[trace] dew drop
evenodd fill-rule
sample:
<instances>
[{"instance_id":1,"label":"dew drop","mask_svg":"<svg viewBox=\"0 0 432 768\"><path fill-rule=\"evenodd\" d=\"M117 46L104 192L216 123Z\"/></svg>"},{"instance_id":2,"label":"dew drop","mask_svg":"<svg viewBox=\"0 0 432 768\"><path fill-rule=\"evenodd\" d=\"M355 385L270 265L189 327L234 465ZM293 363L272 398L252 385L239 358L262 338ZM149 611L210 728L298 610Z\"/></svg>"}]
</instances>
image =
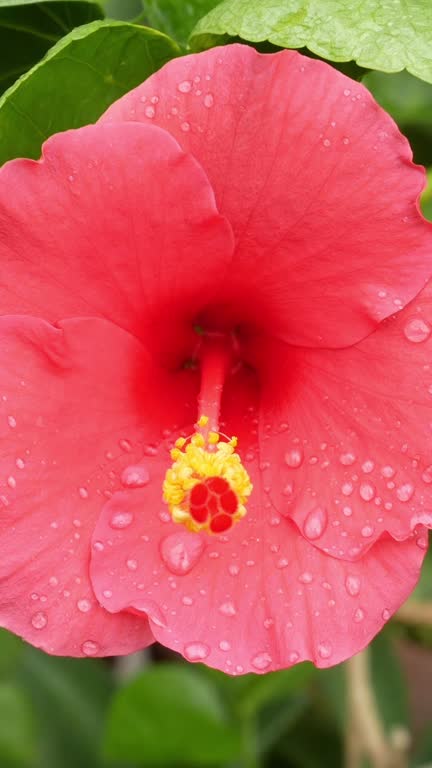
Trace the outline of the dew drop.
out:
<instances>
[{"instance_id":1,"label":"dew drop","mask_svg":"<svg viewBox=\"0 0 432 768\"><path fill-rule=\"evenodd\" d=\"M7 483L8 485L11 489L15 489L17 484L16 481L16 480L13 476L9 476L7 479Z\"/></svg>"},{"instance_id":2,"label":"dew drop","mask_svg":"<svg viewBox=\"0 0 432 768\"><path fill-rule=\"evenodd\" d=\"M365 525L361 530L361 536L365 538L369 538L373 535L374 531L373 527L369 525Z\"/></svg>"},{"instance_id":3,"label":"dew drop","mask_svg":"<svg viewBox=\"0 0 432 768\"><path fill-rule=\"evenodd\" d=\"M192 662L200 661L208 657L210 650L209 646L204 643L198 642L191 642L185 645L184 650L185 657Z\"/></svg>"},{"instance_id":4,"label":"dew drop","mask_svg":"<svg viewBox=\"0 0 432 768\"><path fill-rule=\"evenodd\" d=\"M80 487L78 490L79 496L83 499L87 499L89 495L87 489L83 487Z\"/></svg>"},{"instance_id":5,"label":"dew drop","mask_svg":"<svg viewBox=\"0 0 432 768\"><path fill-rule=\"evenodd\" d=\"M262 652L253 657L251 662L253 667L258 670L262 671L266 669L271 665L272 661L272 657L266 652Z\"/></svg>"},{"instance_id":6,"label":"dew drop","mask_svg":"<svg viewBox=\"0 0 432 768\"><path fill-rule=\"evenodd\" d=\"M240 570L239 566L235 564L230 564L228 568L229 573L233 576L237 576L239 574Z\"/></svg>"},{"instance_id":7,"label":"dew drop","mask_svg":"<svg viewBox=\"0 0 432 768\"><path fill-rule=\"evenodd\" d=\"M188 80L185 80L178 84L177 89L182 93L188 93L191 91L192 87L192 82Z\"/></svg>"},{"instance_id":8,"label":"dew drop","mask_svg":"<svg viewBox=\"0 0 432 768\"><path fill-rule=\"evenodd\" d=\"M430 337L432 329L430 325L426 321L419 317L414 317L408 320L404 328L404 334L409 341L415 343L420 343L426 341Z\"/></svg>"},{"instance_id":9,"label":"dew drop","mask_svg":"<svg viewBox=\"0 0 432 768\"><path fill-rule=\"evenodd\" d=\"M180 127L183 132L187 132L190 131L190 123L186 121L182 123L181 123Z\"/></svg>"},{"instance_id":10,"label":"dew drop","mask_svg":"<svg viewBox=\"0 0 432 768\"><path fill-rule=\"evenodd\" d=\"M295 447L288 451L285 455L285 462L288 466L292 468L296 468L300 467L304 459L304 455L302 449L299 447Z\"/></svg>"},{"instance_id":11,"label":"dew drop","mask_svg":"<svg viewBox=\"0 0 432 768\"><path fill-rule=\"evenodd\" d=\"M350 452L348 452L340 455L339 459L340 463L345 466L350 466L355 463L356 459L355 455Z\"/></svg>"},{"instance_id":12,"label":"dew drop","mask_svg":"<svg viewBox=\"0 0 432 768\"><path fill-rule=\"evenodd\" d=\"M414 489L413 485L409 483L405 483L397 488L396 491L397 498L402 502L406 502L410 500L414 493Z\"/></svg>"},{"instance_id":13,"label":"dew drop","mask_svg":"<svg viewBox=\"0 0 432 768\"><path fill-rule=\"evenodd\" d=\"M91 604L89 600L85 599L80 599L82 600L78 600L77 605L79 611L83 613L88 613L91 609Z\"/></svg>"},{"instance_id":14,"label":"dew drop","mask_svg":"<svg viewBox=\"0 0 432 768\"><path fill-rule=\"evenodd\" d=\"M133 514L130 512L116 512L111 518L109 522L110 526L115 529L124 529L128 527L132 522L134 518Z\"/></svg>"},{"instance_id":15,"label":"dew drop","mask_svg":"<svg viewBox=\"0 0 432 768\"><path fill-rule=\"evenodd\" d=\"M304 534L311 540L319 539L323 534L327 525L327 512L325 508L321 507L316 507L307 515L303 527Z\"/></svg>"},{"instance_id":16,"label":"dew drop","mask_svg":"<svg viewBox=\"0 0 432 768\"><path fill-rule=\"evenodd\" d=\"M360 607L355 610L355 611L353 615L353 619L355 623L360 623L364 620L365 616L364 610Z\"/></svg>"},{"instance_id":17,"label":"dew drop","mask_svg":"<svg viewBox=\"0 0 432 768\"><path fill-rule=\"evenodd\" d=\"M100 647L97 642L91 640L87 640L81 645L81 649L82 653L86 656L94 656L98 654Z\"/></svg>"},{"instance_id":18,"label":"dew drop","mask_svg":"<svg viewBox=\"0 0 432 768\"><path fill-rule=\"evenodd\" d=\"M369 459L362 464L362 471L366 474L368 474L372 472L375 466L373 461Z\"/></svg>"},{"instance_id":19,"label":"dew drop","mask_svg":"<svg viewBox=\"0 0 432 768\"><path fill-rule=\"evenodd\" d=\"M162 559L168 570L177 575L184 575L190 572L202 555L204 548L204 543L201 537L197 534L184 531L180 531L172 534L163 539L160 546L160 552Z\"/></svg>"},{"instance_id":20,"label":"dew drop","mask_svg":"<svg viewBox=\"0 0 432 768\"><path fill-rule=\"evenodd\" d=\"M124 486L129 488L133 488L145 486L149 481L149 473L146 467L139 465L132 465L125 468L121 476L121 481Z\"/></svg>"},{"instance_id":21,"label":"dew drop","mask_svg":"<svg viewBox=\"0 0 432 768\"><path fill-rule=\"evenodd\" d=\"M384 609L382 612L382 617L384 621L388 621L390 618L391 614L389 610L388 609Z\"/></svg>"},{"instance_id":22,"label":"dew drop","mask_svg":"<svg viewBox=\"0 0 432 768\"><path fill-rule=\"evenodd\" d=\"M22 469L24 469L25 465L25 463L21 458L17 458L15 463L16 463L17 468Z\"/></svg>"},{"instance_id":23,"label":"dew drop","mask_svg":"<svg viewBox=\"0 0 432 768\"><path fill-rule=\"evenodd\" d=\"M224 603L219 606L219 611L222 615L231 617L236 615L237 612L234 604L233 603L228 601Z\"/></svg>"},{"instance_id":24,"label":"dew drop","mask_svg":"<svg viewBox=\"0 0 432 768\"><path fill-rule=\"evenodd\" d=\"M119 445L122 450L127 453L129 453L132 451L132 447L131 443L127 440L126 439L122 439L120 440L119 441Z\"/></svg>"},{"instance_id":25,"label":"dew drop","mask_svg":"<svg viewBox=\"0 0 432 768\"><path fill-rule=\"evenodd\" d=\"M102 552L104 549L104 544L100 541L95 541L93 544L93 549L98 552Z\"/></svg>"},{"instance_id":26,"label":"dew drop","mask_svg":"<svg viewBox=\"0 0 432 768\"><path fill-rule=\"evenodd\" d=\"M305 572L299 576L298 579L301 583L306 584L310 584L313 580L313 575L309 572Z\"/></svg>"},{"instance_id":27,"label":"dew drop","mask_svg":"<svg viewBox=\"0 0 432 768\"><path fill-rule=\"evenodd\" d=\"M346 578L345 585L347 593L352 596L358 596L360 592L361 588L361 581L359 577L354 575L348 575Z\"/></svg>"},{"instance_id":28,"label":"dew drop","mask_svg":"<svg viewBox=\"0 0 432 768\"><path fill-rule=\"evenodd\" d=\"M281 558L277 561L276 566L279 569L283 569L289 566L289 560L286 558Z\"/></svg>"},{"instance_id":29,"label":"dew drop","mask_svg":"<svg viewBox=\"0 0 432 768\"><path fill-rule=\"evenodd\" d=\"M105 598L110 599L112 596L112 590L108 589L103 590L103 593L102 593Z\"/></svg>"},{"instance_id":30,"label":"dew drop","mask_svg":"<svg viewBox=\"0 0 432 768\"><path fill-rule=\"evenodd\" d=\"M7 420L10 428L15 428L17 425L16 419L12 416L8 416Z\"/></svg>"},{"instance_id":31,"label":"dew drop","mask_svg":"<svg viewBox=\"0 0 432 768\"><path fill-rule=\"evenodd\" d=\"M421 477L424 483L428 484L432 483L432 465L426 468L423 472Z\"/></svg>"},{"instance_id":32,"label":"dew drop","mask_svg":"<svg viewBox=\"0 0 432 768\"><path fill-rule=\"evenodd\" d=\"M385 465L387 466L383 466L381 470L381 474L386 478L390 478L394 476L395 475L395 471L393 467L389 465Z\"/></svg>"},{"instance_id":33,"label":"dew drop","mask_svg":"<svg viewBox=\"0 0 432 768\"><path fill-rule=\"evenodd\" d=\"M126 562L126 567L131 571L136 571L138 567L138 563L136 559L128 559Z\"/></svg>"},{"instance_id":34,"label":"dew drop","mask_svg":"<svg viewBox=\"0 0 432 768\"><path fill-rule=\"evenodd\" d=\"M375 494L375 490L374 486L370 483L361 483L359 490L360 497L366 502L370 501L374 498Z\"/></svg>"},{"instance_id":35,"label":"dew drop","mask_svg":"<svg viewBox=\"0 0 432 768\"><path fill-rule=\"evenodd\" d=\"M155 109L153 106L149 105L147 106L146 106L144 110L145 116L151 119L154 118L155 114Z\"/></svg>"},{"instance_id":36,"label":"dew drop","mask_svg":"<svg viewBox=\"0 0 432 768\"><path fill-rule=\"evenodd\" d=\"M419 536L416 540L416 545L421 549L426 550L428 547L428 540L427 536Z\"/></svg>"},{"instance_id":37,"label":"dew drop","mask_svg":"<svg viewBox=\"0 0 432 768\"><path fill-rule=\"evenodd\" d=\"M46 613L39 611L33 615L31 619L31 623L34 628L38 630L42 630L46 627L48 623L48 619Z\"/></svg>"},{"instance_id":38,"label":"dew drop","mask_svg":"<svg viewBox=\"0 0 432 768\"><path fill-rule=\"evenodd\" d=\"M298 652L297 651L293 651L289 653L288 659L291 664L295 664L299 659L300 657Z\"/></svg>"},{"instance_id":39,"label":"dew drop","mask_svg":"<svg viewBox=\"0 0 432 768\"><path fill-rule=\"evenodd\" d=\"M231 645L228 641L224 640L223 640L219 642L219 649L225 652L231 650Z\"/></svg>"},{"instance_id":40,"label":"dew drop","mask_svg":"<svg viewBox=\"0 0 432 768\"><path fill-rule=\"evenodd\" d=\"M205 95L204 100L204 105L206 108L210 108L213 106L214 102L214 98L212 94L210 93L209 93Z\"/></svg>"},{"instance_id":41,"label":"dew drop","mask_svg":"<svg viewBox=\"0 0 432 768\"><path fill-rule=\"evenodd\" d=\"M327 643L320 643L318 646L318 652L319 656L323 659L328 659L332 654L332 648L331 644Z\"/></svg>"}]
</instances>

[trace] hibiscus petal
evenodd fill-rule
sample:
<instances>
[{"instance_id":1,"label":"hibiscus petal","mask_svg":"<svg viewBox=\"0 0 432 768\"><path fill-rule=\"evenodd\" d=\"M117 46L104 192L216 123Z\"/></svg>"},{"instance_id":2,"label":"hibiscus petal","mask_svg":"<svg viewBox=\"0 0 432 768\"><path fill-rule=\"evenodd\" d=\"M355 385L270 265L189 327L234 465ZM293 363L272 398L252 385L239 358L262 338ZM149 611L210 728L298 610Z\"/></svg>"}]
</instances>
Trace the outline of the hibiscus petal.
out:
<instances>
[{"instance_id":1,"label":"hibiscus petal","mask_svg":"<svg viewBox=\"0 0 432 768\"><path fill-rule=\"evenodd\" d=\"M4 317L0 319L0 366L2 370L0 396L0 436L2 448L0 460L0 624L49 652L70 655L106 655L128 653L153 641L147 621L127 614L110 615L99 605L89 582L90 537L106 498L123 485L127 487L152 484L152 465L159 449L156 443L163 440L161 432L186 418L189 381L187 372L169 376L154 366L141 342L105 320L68 320L56 328L41 320L29 317ZM146 455L146 470L133 466ZM180 400L174 404L171 398L171 383Z\"/></svg>"},{"instance_id":2,"label":"hibiscus petal","mask_svg":"<svg viewBox=\"0 0 432 768\"><path fill-rule=\"evenodd\" d=\"M270 671L310 659L319 667L334 665L361 650L372 638L411 592L417 580L424 554L412 538L403 543L382 539L358 562L350 563L328 556L305 540L292 523L284 521L284 536L273 515L265 516L265 493L259 493L259 472L254 474L255 496L245 519L223 536L195 535L161 515L160 502L154 487L115 495L106 505L95 529L94 540L100 544L93 550L91 568L93 586L100 602L111 612L128 610L148 615L154 638L193 661L201 661L232 674ZM116 518L126 513L133 518L129 526L116 529Z\"/></svg>"},{"instance_id":3,"label":"hibiscus petal","mask_svg":"<svg viewBox=\"0 0 432 768\"><path fill-rule=\"evenodd\" d=\"M386 531L399 540L406 539L420 522L432 528L432 283L402 312L385 321L379 329L357 345L343 350L301 350L264 339L254 361L264 376L260 409L261 456L266 465L263 474L273 502L282 514L293 518L302 532L317 546L337 557L354 559L367 549ZM253 347L256 354L259 345L257 339Z\"/></svg>"},{"instance_id":4,"label":"hibiscus petal","mask_svg":"<svg viewBox=\"0 0 432 768\"><path fill-rule=\"evenodd\" d=\"M421 216L415 203L424 185L424 170L412 164L410 147L392 120L361 84L354 82L326 64L291 51L262 56L248 46L232 45L176 59L110 107L102 121L133 120L156 124L170 132L184 148L193 153L208 175L220 210L232 224L237 244L232 266L221 286L216 316L221 317L221 305L233 321L252 321L290 343L337 347L357 341L415 296L430 276L431 227Z\"/></svg>"},{"instance_id":5,"label":"hibiscus petal","mask_svg":"<svg viewBox=\"0 0 432 768\"><path fill-rule=\"evenodd\" d=\"M160 128L131 124L111 126L99 125L55 135L45 143L42 161L13 160L0 170L0 298L3 314L37 314L53 321L72 315L105 317L142 338L160 354L161 346L173 344L171 337L176 334L176 354L181 357L181 329L190 340L192 319L212 295L215 279L231 257L232 237L230 227L216 211L213 192L203 171L191 156L186 156L174 139ZM166 322L167 313L177 316L175 325ZM206 269L201 269L205 257Z\"/></svg>"},{"instance_id":6,"label":"hibiscus petal","mask_svg":"<svg viewBox=\"0 0 432 768\"><path fill-rule=\"evenodd\" d=\"M401 543L384 536L359 560L351 562L329 556L304 537L293 522L282 518L272 504L271 489L263 480L267 463L260 456L265 437L258 446L256 415L257 394L255 377L250 371L236 372L227 382L222 408L227 432L239 435L239 450L254 486L245 517L223 535L196 534L173 522L158 492L166 467L161 459L158 484L156 467L154 484L133 491L116 493L104 508L95 528L90 573L95 594L107 610L140 612L148 616L154 637L192 661L203 661L232 674L267 671L310 659L319 666L331 666L354 654L367 644L411 592L418 578L427 542L421 525L412 537ZM118 520L128 523L119 528Z\"/></svg>"}]
</instances>

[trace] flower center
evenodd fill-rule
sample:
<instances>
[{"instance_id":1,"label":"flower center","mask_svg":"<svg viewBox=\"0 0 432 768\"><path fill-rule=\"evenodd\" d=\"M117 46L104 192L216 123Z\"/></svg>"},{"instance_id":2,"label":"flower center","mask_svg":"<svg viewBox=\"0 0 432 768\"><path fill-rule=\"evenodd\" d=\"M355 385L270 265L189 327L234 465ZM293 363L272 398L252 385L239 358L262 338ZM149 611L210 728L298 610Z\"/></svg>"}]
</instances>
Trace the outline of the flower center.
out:
<instances>
[{"instance_id":1,"label":"flower center","mask_svg":"<svg viewBox=\"0 0 432 768\"><path fill-rule=\"evenodd\" d=\"M231 347L224 335L211 334L203 338L200 351L201 373L201 388L199 398L199 417L194 434L187 438L179 438L171 452L173 464L167 471L163 486L163 497L169 508L174 522L181 523L193 532L223 533L246 514L246 503L252 491L252 484L236 450L237 438L221 435L218 428L221 399L224 381L232 359Z\"/></svg>"}]
</instances>

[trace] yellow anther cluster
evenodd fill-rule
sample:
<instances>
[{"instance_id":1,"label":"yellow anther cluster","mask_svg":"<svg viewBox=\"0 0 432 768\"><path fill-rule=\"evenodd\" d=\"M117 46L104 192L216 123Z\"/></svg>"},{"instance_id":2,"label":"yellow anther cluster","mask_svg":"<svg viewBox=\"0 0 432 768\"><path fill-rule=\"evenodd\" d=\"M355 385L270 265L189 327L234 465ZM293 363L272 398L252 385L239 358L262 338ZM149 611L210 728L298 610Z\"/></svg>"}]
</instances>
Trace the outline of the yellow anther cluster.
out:
<instances>
[{"instance_id":1,"label":"yellow anther cluster","mask_svg":"<svg viewBox=\"0 0 432 768\"><path fill-rule=\"evenodd\" d=\"M193 519L189 511L188 497L193 487L208 478L220 477L226 480L238 498L238 507L232 518L235 522L246 515L246 504L253 487L248 474L235 450L237 445L237 438L233 437L227 441L217 433L210 431L206 437L199 430L189 438L179 438L171 452L173 464L167 471L163 485L163 497L168 506L174 522L181 523L194 532L205 530L210 531L208 522L201 524ZM198 422L198 427L205 427L209 419L203 415Z\"/></svg>"}]
</instances>

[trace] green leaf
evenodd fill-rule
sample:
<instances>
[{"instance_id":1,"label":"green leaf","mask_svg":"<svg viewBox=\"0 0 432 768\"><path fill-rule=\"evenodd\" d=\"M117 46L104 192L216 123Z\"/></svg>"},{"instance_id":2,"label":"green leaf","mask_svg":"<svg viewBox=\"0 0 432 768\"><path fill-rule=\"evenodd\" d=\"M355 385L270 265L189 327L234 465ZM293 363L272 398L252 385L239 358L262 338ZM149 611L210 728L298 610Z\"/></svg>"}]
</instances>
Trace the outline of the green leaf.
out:
<instances>
[{"instance_id":1,"label":"green leaf","mask_svg":"<svg viewBox=\"0 0 432 768\"><path fill-rule=\"evenodd\" d=\"M173 664L160 664L149 669L115 696L108 722L105 746L107 757L136 761L140 765L157 766L198 765L212 765L238 758L241 751L241 739L239 731L227 717L215 687L190 666Z\"/></svg>"},{"instance_id":2,"label":"green leaf","mask_svg":"<svg viewBox=\"0 0 432 768\"><path fill-rule=\"evenodd\" d=\"M36 752L36 746L35 731L30 703L23 692L10 684L2 683L0 687L0 763L2 767L28 765L32 762Z\"/></svg>"},{"instance_id":3,"label":"green leaf","mask_svg":"<svg viewBox=\"0 0 432 768\"><path fill-rule=\"evenodd\" d=\"M105 13L107 17L114 19L125 20L133 20L142 13L142 5L141 0L103 0Z\"/></svg>"},{"instance_id":4,"label":"green leaf","mask_svg":"<svg viewBox=\"0 0 432 768\"><path fill-rule=\"evenodd\" d=\"M180 52L176 44L167 37L156 31L126 23L101 21L92 23L74 30L51 49L43 61L20 79L0 100L0 164L14 157L39 157L41 145L47 137L57 132L94 122L112 102L141 82Z\"/></svg>"},{"instance_id":5,"label":"green leaf","mask_svg":"<svg viewBox=\"0 0 432 768\"><path fill-rule=\"evenodd\" d=\"M104 720L112 689L108 666L97 660L71 659L52 657L28 646L22 662L18 678L21 688L29 697L38 722L41 755L40 768L99 768L102 764L99 757Z\"/></svg>"},{"instance_id":6,"label":"green leaf","mask_svg":"<svg viewBox=\"0 0 432 768\"><path fill-rule=\"evenodd\" d=\"M309 663L303 663L288 669L270 673L266 675L247 675L248 683L242 690L239 705L243 716L251 716L257 713L266 706L282 699L286 699L305 687L312 679L316 673L315 667Z\"/></svg>"},{"instance_id":7,"label":"green leaf","mask_svg":"<svg viewBox=\"0 0 432 768\"><path fill-rule=\"evenodd\" d=\"M432 83L432 5L429 0L394 0L384 3L380 0L363 0L360 4L351 0L224 0L197 24L192 34L191 45L195 50L201 50L224 41L229 37L238 37L251 42L267 41L277 46L288 48L307 48L316 55L332 61L341 62L353 60L361 67L389 72L396 72L405 69L420 78Z\"/></svg>"},{"instance_id":8,"label":"green leaf","mask_svg":"<svg viewBox=\"0 0 432 768\"><path fill-rule=\"evenodd\" d=\"M26 647L21 639L17 636L3 629L0 629L0 678L10 677L13 673L23 651Z\"/></svg>"},{"instance_id":9,"label":"green leaf","mask_svg":"<svg viewBox=\"0 0 432 768\"><path fill-rule=\"evenodd\" d=\"M158 29L173 37L181 43L185 45L192 30L197 22L220 2L220 0L188 0L179 2L179 0L142 0L143 8L144 9L143 18L149 25Z\"/></svg>"},{"instance_id":10,"label":"green leaf","mask_svg":"<svg viewBox=\"0 0 432 768\"><path fill-rule=\"evenodd\" d=\"M427 173L428 184L421 198L421 206L423 215L432 222L432 168L430 168ZM419 586L424 592L428 591L430 600L432 597L432 589L429 581L427 591L424 582L425 578L424 574L428 573L430 579L432 576L432 558L430 557L425 559L424 570L422 568L422 577L420 580ZM416 597L421 596L421 591L420 594L416 593Z\"/></svg>"},{"instance_id":11,"label":"green leaf","mask_svg":"<svg viewBox=\"0 0 432 768\"><path fill-rule=\"evenodd\" d=\"M104 17L100 4L91 0L58 0L54 2L35 2L31 0L24 2L16 2L16 0L0 0L0 93L10 86L22 74L39 61L50 47L75 27Z\"/></svg>"}]
</instances>

